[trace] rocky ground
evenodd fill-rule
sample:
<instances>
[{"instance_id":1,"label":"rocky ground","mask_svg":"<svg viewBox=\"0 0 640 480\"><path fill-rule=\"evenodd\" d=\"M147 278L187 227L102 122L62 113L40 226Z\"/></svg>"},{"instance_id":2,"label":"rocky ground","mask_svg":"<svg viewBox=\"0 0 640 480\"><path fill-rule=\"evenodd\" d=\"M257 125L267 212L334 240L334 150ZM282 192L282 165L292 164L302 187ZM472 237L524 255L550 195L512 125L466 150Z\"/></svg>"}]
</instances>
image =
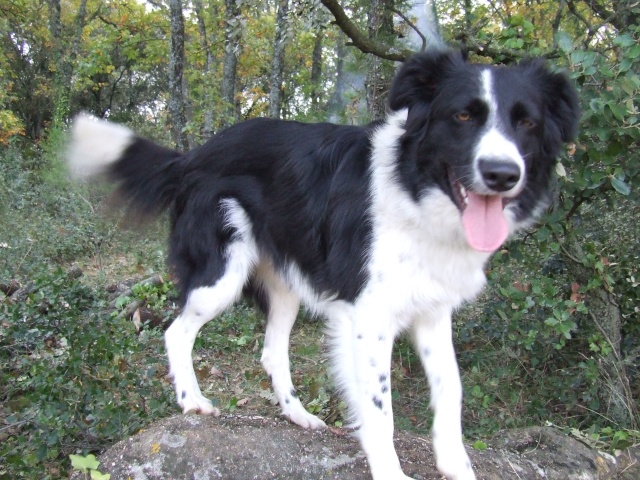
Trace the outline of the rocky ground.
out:
<instances>
[{"instance_id":1,"label":"rocky ground","mask_svg":"<svg viewBox=\"0 0 640 480\"><path fill-rule=\"evenodd\" d=\"M333 428L323 431L306 431L283 420L258 416L229 415L217 418L192 415L178 415L161 421L112 447L101 456L100 472L111 474L111 480L135 480L292 479L340 479L351 480L370 479L367 463L355 440L346 430ZM547 479L570 480L611 479L640 480L640 448L636 447L619 453L616 457L592 449L552 428L531 428L500 432L487 442L487 448L483 450L468 448L478 479L497 480ZM429 438L398 431L395 443L405 473L417 480L442 479L435 467L433 452Z\"/></svg>"}]
</instances>

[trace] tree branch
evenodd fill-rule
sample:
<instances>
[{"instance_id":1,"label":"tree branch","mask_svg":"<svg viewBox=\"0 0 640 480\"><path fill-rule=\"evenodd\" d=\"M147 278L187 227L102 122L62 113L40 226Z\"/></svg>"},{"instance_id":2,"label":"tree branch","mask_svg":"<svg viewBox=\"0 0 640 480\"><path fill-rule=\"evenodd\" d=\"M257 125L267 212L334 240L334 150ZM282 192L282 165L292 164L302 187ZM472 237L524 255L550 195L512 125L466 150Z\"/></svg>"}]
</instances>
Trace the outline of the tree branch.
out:
<instances>
[{"instance_id":1,"label":"tree branch","mask_svg":"<svg viewBox=\"0 0 640 480\"><path fill-rule=\"evenodd\" d=\"M613 26L619 31L624 30L630 26L637 23L639 18L638 14L634 11L631 5L618 5L615 10L608 10L606 6L603 3L596 0L585 0L584 2L592 12L606 23L608 23ZM569 0L569 4L574 4L573 0ZM615 6L614 2L611 3Z\"/></svg>"},{"instance_id":2,"label":"tree branch","mask_svg":"<svg viewBox=\"0 0 640 480\"><path fill-rule=\"evenodd\" d=\"M370 38L364 33L359 28L356 24L351 21L337 0L321 0L323 4L333 15L338 26L351 40L354 46L364 53L369 53L384 59L401 62L405 60L415 52L407 49L398 49Z\"/></svg>"},{"instance_id":3,"label":"tree branch","mask_svg":"<svg viewBox=\"0 0 640 480\"><path fill-rule=\"evenodd\" d=\"M556 35L559 29L560 24L562 17L562 13L563 13L566 2L565 0L562 0L558 2L559 6L556 15L552 24L553 39Z\"/></svg>"},{"instance_id":4,"label":"tree branch","mask_svg":"<svg viewBox=\"0 0 640 480\"><path fill-rule=\"evenodd\" d=\"M398 9L392 7L388 7L390 11L391 11L403 19L407 23L409 27L413 29L416 34L421 38L422 44L419 52L424 52L426 48L427 44L426 38L413 22L404 14Z\"/></svg>"},{"instance_id":5,"label":"tree branch","mask_svg":"<svg viewBox=\"0 0 640 480\"><path fill-rule=\"evenodd\" d=\"M511 63L519 61L523 59L530 58L531 54L524 49L512 49L500 46L493 46L490 39L484 44L479 42L474 38L467 36L463 43L467 50L478 55L490 58L494 60L499 60L503 63ZM537 55L542 58L549 59L557 58L559 54L557 48Z\"/></svg>"}]
</instances>

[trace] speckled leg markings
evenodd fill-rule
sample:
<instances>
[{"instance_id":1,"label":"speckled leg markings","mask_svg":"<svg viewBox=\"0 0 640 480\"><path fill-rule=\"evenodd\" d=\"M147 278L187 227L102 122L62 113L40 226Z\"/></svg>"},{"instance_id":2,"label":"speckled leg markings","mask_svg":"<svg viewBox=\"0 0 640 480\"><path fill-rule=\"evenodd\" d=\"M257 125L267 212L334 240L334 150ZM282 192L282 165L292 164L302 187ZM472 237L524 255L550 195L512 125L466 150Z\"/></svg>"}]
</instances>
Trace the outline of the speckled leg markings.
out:
<instances>
[{"instance_id":1,"label":"speckled leg markings","mask_svg":"<svg viewBox=\"0 0 640 480\"><path fill-rule=\"evenodd\" d=\"M306 411L299 399L292 382L290 371L290 365L288 351L290 333L298 312L300 303L298 297L294 294L276 278L270 276L264 286L268 295L270 307L261 362L270 379L276 397L282 409L282 414L292 422L304 428L317 429L325 427L325 423L320 419Z\"/></svg>"},{"instance_id":2,"label":"speckled leg markings","mask_svg":"<svg viewBox=\"0 0 640 480\"><path fill-rule=\"evenodd\" d=\"M434 412L434 419L432 435L438 470L449 480L472 480L476 478L462 441L461 420L462 388L452 340L451 321L450 311L440 313L442 314L417 319L413 327L413 335L415 346L427 374L431 393L431 407Z\"/></svg>"},{"instance_id":3,"label":"speckled leg markings","mask_svg":"<svg viewBox=\"0 0 640 480\"><path fill-rule=\"evenodd\" d=\"M402 472L398 458L393 445L393 416L391 400L390 375L391 352L395 333L388 328L382 327L378 330L372 317L368 316L360 321L354 321L350 336L336 340L349 345L341 345L337 352L349 351L353 352L344 359L351 359L351 364L345 361L335 362L345 370L335 372L345 392L352 410L354 424L359 426L357 434L367 458L374 479L408 479ZM352 385L344 385L351 380Z\"/></svg>"}]
</instances>

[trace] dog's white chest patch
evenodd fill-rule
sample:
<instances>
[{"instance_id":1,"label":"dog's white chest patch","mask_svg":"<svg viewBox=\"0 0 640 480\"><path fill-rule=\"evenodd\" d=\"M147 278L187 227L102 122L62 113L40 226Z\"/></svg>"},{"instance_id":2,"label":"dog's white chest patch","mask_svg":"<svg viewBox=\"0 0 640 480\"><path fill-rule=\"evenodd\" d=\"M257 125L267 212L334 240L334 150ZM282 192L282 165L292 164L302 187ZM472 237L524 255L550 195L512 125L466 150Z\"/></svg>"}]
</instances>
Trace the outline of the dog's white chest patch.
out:
<instances>
[{"instance_id":1,"label":"dog's white chest patch","mask_svg":"<svg viewBox=\"0 0 640 480\"><path fill-rule=\"evenodd\" d=\"M384 298L388 306L395 306L405 317L444 306L454 309L463 302L474 299L485 284L483 266L490 255L472 250L466 242L462 228L459 210L447 195L435 188L417 202L400 186L392 171L396 145L404 131L401 125L405 113L400 112L373 136L374 150L372 172L372 207L373 237L369 265L369 279L361 298Z\"/></svg>"}]
</instances>

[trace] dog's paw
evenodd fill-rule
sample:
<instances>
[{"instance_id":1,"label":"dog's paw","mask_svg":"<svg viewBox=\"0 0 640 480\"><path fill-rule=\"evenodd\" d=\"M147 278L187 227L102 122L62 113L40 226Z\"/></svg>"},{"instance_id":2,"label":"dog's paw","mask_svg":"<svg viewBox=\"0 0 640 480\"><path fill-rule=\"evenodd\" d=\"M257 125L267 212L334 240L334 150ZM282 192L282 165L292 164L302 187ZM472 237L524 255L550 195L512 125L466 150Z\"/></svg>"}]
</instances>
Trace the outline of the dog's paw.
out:
<instances>
[{"instance_id":1,"label":"dog's paw","mask_svg":"<svg viewBox=\"0 0 640 480\"><path fill-rule=\"evenodd\" d=\"M212 402L199 393L190 393L192 394L179 395L178 402L184 414L191 412L193 412L204 415L220 416L220 410L213 406Z\"/></svg>"},{"instance_id":2,"label":"dog's paw","mask_svg":"<svg viewBox=\"0 0 640 480\"><path fill-rule=\"evenodd\" d=\"M322 429L326 428L326 423L316 416L309 413L300 405L300 409L288 409L283 412L283 416L285 416L289 421L302 427L302 428L315 430L316 429Z\"/></svg>"},{"instance_id":3,"label":"dog's paw","mask_svg":"<svg viewBox=\"0 0 640 480\"><path fill-rule=\"evenodd\" d=\"M463 446L459 448L453 449L445 454L437 455L436 464L439 471L445 476L447 480L476 480L471 463Z\"/></svg>"}]
</instances>

